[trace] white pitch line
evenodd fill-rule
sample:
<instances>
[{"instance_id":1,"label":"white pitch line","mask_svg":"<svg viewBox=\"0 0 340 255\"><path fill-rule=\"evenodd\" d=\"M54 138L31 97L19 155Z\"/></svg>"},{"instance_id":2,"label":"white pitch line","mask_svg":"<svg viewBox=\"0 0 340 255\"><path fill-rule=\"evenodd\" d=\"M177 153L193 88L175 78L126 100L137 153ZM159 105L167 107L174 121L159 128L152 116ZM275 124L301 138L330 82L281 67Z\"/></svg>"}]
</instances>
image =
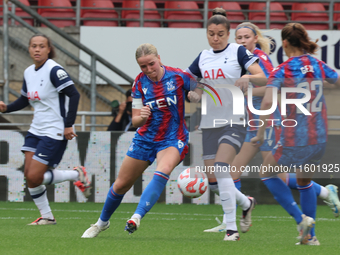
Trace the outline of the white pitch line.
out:
<instances>
[{"instance_id":1,"label":"white pitch line","mask_svg":"<svg viewBox=\"0 0 340 255\"><path fill-rule=\"evenodd\" d=\"M157 215L169 215L188 216L210 216L212 217L221 216L221 214L208 214L188 213L164 213L152 212L148 212L148 214ZM51 211L66 212L85 213L101 213L101 210L72 210L58 209L54 209ZM0 210L15 211L38 211L38 209L32 208L0 208ZM118 211L114 213L127 214L132 214L135 212L125 211Z\"/></svg>"},{"instance_id":2,"label":"white pitch line","mask_svg":"<svg viewBox=\"0 0 340 255\"><path fill-rule=\"evenodd\" d=\"M199 218L183 218L185 217L178 218L174 218L152 217L149 217L145 218L145 221L182 221L180 220L187 221L214 221L214 219L210 218L203 219ZM32 217L0 217L0 220L32 220ZM81 218L83 217L69 217L71 218L58 217L57 220L91 220L91 219L95 220L95 219L87 217ZM275 220L272 218L265 218L267 216L261 216L264 218L258 219L254 219L251 221L255 222L262 221L266 219L270 221L274 221ZM283 222L290 221L293 219L291 218L286 218L284 217L280 218L278 217L275 221L275 222L279 221ZM338 219L318 218L317 217L316 221L339 221ZM125 221L129 218L127 217L123 218L119 217L111 217L110 219L111 221L116 220L121 220Z\"/></svg>"},{"instance_id":3,"label":"white pitch line","mask_svg":"<svg viewBox=\"0 0 340 255\"><path fill-rule=\"evenodd\" d=\"M208 221L215 220L215 218L208 218L210 217L223 216L220 214L209 214L187 213L170 213L152 212L148 212L148 215L158 216L180 216L182 217L166 218L162 218L148 217L147 220L206 220ZM252 215L252 220L255 221L269 220L282 221L291 221L293 218L289 216L262 216ZM58 212L84 213L101 213L101 210L73 210L57 209L53 209L53 211ZM31 208L0 208L0 210L7 211L38 211L37 209ZM316 218L316 221L340 221L340 218L335 219L333 218ZM118 211L114 214L131 214L134 212L124 211ZM65 219L92 219L89 217L84 218L80 217L76 217L74 218L63 218ZM0 219L11 219L11 217L0 217ZM128 219L126 218L118 218L111 217L111 219ZM12 217L18 219L24 219L26 218L20 217ZM207 217L206 219L198 218L194 217Z\"/></svg>"}]
</instances>

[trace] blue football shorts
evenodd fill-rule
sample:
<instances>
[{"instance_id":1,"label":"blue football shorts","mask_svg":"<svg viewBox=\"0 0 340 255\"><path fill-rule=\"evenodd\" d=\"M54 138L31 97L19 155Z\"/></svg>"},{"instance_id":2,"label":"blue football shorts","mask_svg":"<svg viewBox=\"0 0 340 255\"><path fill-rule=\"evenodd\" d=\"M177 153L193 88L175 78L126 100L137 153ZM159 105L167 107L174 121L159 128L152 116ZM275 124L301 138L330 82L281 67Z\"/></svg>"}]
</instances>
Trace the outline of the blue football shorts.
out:
<instances>
[{"instance_id":1,"label":"blue football shorts","mask_svg":"<svg viewBox=\"0 0 340 255\"><path fill-rule=\"evenodd\" d=\"M175 139L177 140L160 141L156 142L139 140L134 138L130 146L126 155L135 159L143 160L144 161L148 161L150 165L153 163L157 156L157 153L167 148L171 147L175 147L179 151L180 157L180 163L184 158L185 156L188 152L188 142Z\"/></svg>"},{"instance_id":2,"label":"blue football shorts","mask_svg":"<svg viewBox=\"0 0 340 255\"><path fill-rule=\"evenodd\" d=\"M68 140L56 140L52 138L45 136L38 136L28 132L25 138L25 142L21 149L24 153L26 151L35 152L33 159L38 161L53 168L57 166L61 160L66 148Z\"/></svg>"},{"instance_id":3,"label":"blue football shorts","mask_svg":"<svg viewBox=\"0 0 340 255\"><path fill-rule=\"evenodd\" d=\"M263 144L259 147L260 151L272 151L272 150L280 139L281 130L281 126L275 126L273 127L267 127L265 131ZM246 137L244 142L250 142L252 138L256 136L257 134L257 130L253 130L251 131L247 131Z\"/></svg>"},{"instance_id":4,"label":"blue football shorts","mask_svg":"<svg viewBox=\"0 0 340 255\"><path fill-rule=\"evenodd\" d=\"M290 166L311 165L309 164L319 165L322 157L324 155L326 147L326 143L304 146L294 146L290 147L286 146L282 146L281 140L276 145L272 151L272 153L276 161L279 165Z\"/></svg>"}]
</instances>

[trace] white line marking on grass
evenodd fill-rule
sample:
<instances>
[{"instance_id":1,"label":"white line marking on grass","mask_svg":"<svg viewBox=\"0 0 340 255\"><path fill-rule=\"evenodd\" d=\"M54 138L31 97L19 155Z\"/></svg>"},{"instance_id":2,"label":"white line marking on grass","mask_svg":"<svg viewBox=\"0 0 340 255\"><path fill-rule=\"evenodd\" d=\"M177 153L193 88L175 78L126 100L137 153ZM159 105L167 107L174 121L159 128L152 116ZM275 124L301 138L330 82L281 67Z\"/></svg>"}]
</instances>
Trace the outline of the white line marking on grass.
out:
<instances>
[{"instance_id":1,"label":"white line marking on grass","mask_svg":"<svg viewBox=\"0 0 340 255\"><path fill-rule=\"evenodd\" d=\"M188 213L172 213L152 212L148 212L148 214L153 215L169 215L188 216L210 216L214 217L217 216L221 216L221 214L208 214ZM85 213L101 213L101 210L72 210L58 209L54 209L51 211L60 212L66 212ZM15 211L38 211L38 209L34 208L0 208L0 210ZM125 211L118 211L114 213L127 214L132 214L135 212Z\"/></svg>"},{"instance_id":2,"label":"white line marking on grass","mask_svg":"<svg viewBox=\"0 0 340 255\"><path fill-rule=\"evenodd\" d=\"M15 220L22 219L24 220L29 219L27 220L34 218L32 217L0 217L0 220ZM59 217L57 218L59 219L74 220L82 220L85 218L73 217L67 218Z\"/></svg>"},{"instance_id":3,"label":"white line marking on grass","mask_svg":"<svg viewBox=\"0 0 340 255\"><path fill-rule=\"evenodd\" d=\"M199 218L183 218L185 217L177 218L167 218L159 217L161 218L156 217L156 218L152 217L148 217L143 220L145 221L203 221L214 221L214 219L210 218L203 219ZM68 218L62 217L57 217L57 220L93 220L93 218L87 217L66 217ZM28 221L33 219L33 217L0 217L0 220L28 220ZM339 221L338 219L318 218L317 217L316 221L329 221L331 222L335 221ZM282 217L282 218L278 217L275 221L279 221L283 222L290 221L293 219L291 218ZM130 218L126 217L123 218L119 217L111 217L110 220L120 220L125 221ZM255 219L253 220L254 222L258 221L262 221L265 219L271 221L272 219L267 218L266 219L264 215L263 219Z\"/></svg>"},{"instance_id":4,"label":"white line marking on grass","mask_svg":"<svg viewBox=\"0 0 340 255\"><path fill-rule=\"evenodd\" d=\"M216 219L209 217L223 216L220 214L209 214L187 213L171 213L153 212L149 212L148 215L151 215L145 219L150 220L188 220L192 221L199 220L213 221ZM252 215L252 221L261 221L266 220L273 221L271 220L280 221L291 221L293 218L289 216L262 216ZM58 209L54 209L53 212L60 212L83 213L101 213L101 210L72 210ZM7 211L38 211L38 209L32 208L0 208L0 210ZM316 221L340 221L340 219L328 218L316 218ZM58 219L68 219L70 220L75 219L79 220L86 219L91 219L91 217L80 217L62 218L58 217ZM18 217L0 217L0 220L13 219L30 219L32 218ZM114 214L131 214L134 212L124 211L118 211ZM158 214L160 216L180 216L178 217L166 218L162 217L157 219ZM129 217L125 218L115 217L111 217L111 219L125 220ZM197 217L207 217L205 218L194 218ZM155 217L150 217L152 215Z\"/></svg>"}]
</instances>

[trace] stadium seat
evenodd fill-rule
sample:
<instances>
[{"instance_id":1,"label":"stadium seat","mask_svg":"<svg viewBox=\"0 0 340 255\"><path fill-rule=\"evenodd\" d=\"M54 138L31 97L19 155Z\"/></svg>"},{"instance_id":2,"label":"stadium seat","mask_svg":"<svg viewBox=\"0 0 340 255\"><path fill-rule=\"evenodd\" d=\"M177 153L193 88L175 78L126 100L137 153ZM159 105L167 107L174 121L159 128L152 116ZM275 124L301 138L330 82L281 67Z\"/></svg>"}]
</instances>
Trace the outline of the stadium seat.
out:
<instances>
[{"instance_id":1,"label":"stadium seat","mask_svg":"<svg viewBox=\"0 0 340 255\"><path fill-rule=\"evenodd\" d=\"M202 22L190 22L191 19L192 20L203 20L203 16L202 15L198 10L198 6L196 2L192 1L166 1L165 4L165 9L174 9L169 11L164 11L164 18L170 20L188 20L189 22L174 22L170 21L166 23L168 23L168 27L173 28L200 28L204 27ZM180 11L183 9L197 9L197 11Z\"/></svg>"},{"instance_id":2,"label":"stadium seat","mask_svg":"<svg viewBox=\"0 0 340 255\"><path fill-rule=\"evenodd\" d=\"M334 21L339 22L340 22L340 13L334 13ZM340 11L340 3L335 3L334 6L334 11ZM340 29L340 23L335 25L339 31Z\"/></svg>"},{"instance_id":3,"label":"stadium seat","mask_svg":"<svg viewBox=\"0 0 340 255\"><path fill-rule=\"evenodd\" d=\"M292 6L292 11L306 11L301 13L300 12L292 13L291 18L292 21L298 22L303 24L307 30L328 30L330 25L326 24L320 24L316 22L321 21L329 21L329 18L327 13L311 13L311 11L326 11L324 5L321 3L294 3ZM305 21L313 21L317 23L302 23Z\"/></svg>"},{"instance_id":4,"label":"stadium seat","mask_svg":"<svg viewBox=\"0 0 340 255\"><path fill-rule=\"evenodd\" d=\"M21 9L16 7L15 10L15 15L21 17L30 17L30 15ZM30 25L33 26L34 22L33 18L29 19L28 20L27 18L23 20ZM30 6L30 4L28 0L18 0L22 3L27 6ZM3 13L3 9L1 6L0 10L0 14L2 17ZM11 11L11 2L8 2L9 11ZM0 20L0 25L4 24L3 23L3 19ZM22 25L18 22L15 22L15 25Z\"/></svg>"},{"instance_id":5,"label":"stadium seat","mask_svg":"<svg viewBox=\"0 0 340 255\"><path fill-rule=\"evenodd\" d=\"M38 5L42 7L42 6L59 7L67 7L65 8L58 9L54 8L40 8L38 9L38 13L43 17L47 18L51 23L59 27L74 26L75 26L75 11L72 9L70 9L72 6L69 0L38 0ZM63 19L50 19L48 18L65 18ZM41 24L42 27L47 27L43 24Z\"/></svg>"},{"instance_id":6,"label":"stadium seat","mask_svg":"<svg viewBox=\"0 0 340 255\"><path fill-rule=\"evenodd\" d=\"M283 11L281 12L270 12L270 29L282 29L285 25L287 23L275 23L275 21L287 21L288 19L281 4L276 2L271 2L270 5L270 11ZM263 12L249 12L249 21L261 20L265 21L266 19L266 3L262 2L251 2L249 5L249 10L260 10ZM265 29L266 28L266 24L264 23L260 23L252 22L255 24L261 29Z\"/></svg>"},{"instance_id":7,"label":"stadium seat","mask_svg":"<svg viewBox=\"0 0 340 255\"><path fill-rule=\"evenodd\" d=\"M144 9L156 9L154 10L145 10L144 13L144 20L151 19L161 19L161 16L157 10L156 4L152 1L144 1ZM125 19L139 19L140 17L140 11L138 10L123 10L122 13L122 18ZM122 8L127 8L136 9L140 8L140 1L123 0ZM150 21L144 21L144 27L161 27L161 23L160 22ZM126 21L126 26L129 27L139 27L140 25L139 21Z\"/></svg>"},{"instance_id":8,"label":"stadium seat","mask_svg":"<svg viewBox=\"0 0 340 255\"><path fill-rule=\"evenodd\" d=\"M245 21L245 17L243 13L241 11L239 12L227 12L230 10L241 10L241 7L239 3L235 2L209 2L208 5L208 9L213 9L217 7L220 7L226 10L227 18L227 19L231 21L234 20L238 20L238 22L231 22L231 28L236 28L237 25L244 21ZM208 18L210 18L212 14L211 10L208 14Z\"/></svg>"},{"instance_id":9,"label":"stadium seat","mask_svg":"<svg viewBox=\"0 0 340 255\"><path fill-rule=\"evenodd\" d=\"M114 18L118 19L118 14L114 9L113 11L114 5L111 0L82 0L81 3L81 7L103 8L109 8L112 10L86 9L82 9L81 13L81 17L84 18L109 18L113 19ZM118 21L108 20L83 20L83 25L86 26L118 26Z\"/></svg>"}]
</instances>

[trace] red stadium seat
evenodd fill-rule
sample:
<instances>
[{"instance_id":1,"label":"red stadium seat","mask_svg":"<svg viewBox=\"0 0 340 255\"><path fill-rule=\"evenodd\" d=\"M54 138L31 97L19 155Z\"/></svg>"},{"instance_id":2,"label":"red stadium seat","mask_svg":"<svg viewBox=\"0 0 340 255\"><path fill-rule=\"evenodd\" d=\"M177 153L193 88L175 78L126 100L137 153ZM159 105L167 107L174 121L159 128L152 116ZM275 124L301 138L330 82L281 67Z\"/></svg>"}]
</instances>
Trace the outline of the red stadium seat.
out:
<instances>
[{"instance_id":1,"label":"red stadium seat","mask_svg":"<svg viewBox=\"0 0 340 255\"><path fill-rule=\"evenodd\" d=\"M275 21L288 21L288 19L281 4L276 2L271 2L270 5L270 11L283 11L281 12L270 12L270 29L275 29L273 28L282 29L285 25L287 23L275 23ZM266 3L260 2L251 2L249 5L249 10L260 10L263 12L249 12L249 21L258 20L266 20ZM260 29L265 29L267 24L263 23L258 23L254 22Z\"/></svg>"},{"instance_id":2,"label":"red stadium seat","mask_svg":"<svg viewBox=\"0 0 340 255\"><path fill-rule=\"evenodd\" d=\"M108 18L112 19L114 18L118 19L118 14L115 10L83 9L81 12L81 17L84 18ZM114 5L111 0L83 0L81 1L81 5L82 7L103 8L108 8L113 9ZM102 20L84 20L83 23L84 26L118 26L118 21Z\"/></svg>"},{"instance_id":3,"label":"red stadium seat","mask_svg":"<svg viewBox=\"0 0 340 255\"><path fill-rule=\"evenodd\" d=\"M21 17L30 17L30 15L21 9L16 7L15 10L15 15ZM34 25L34 21L33 18L29 19L25 18L27 19L24 19L25 22L32 26ZM27 6L30 6L30 4L28 0L18 0L22 3ZM8 2L9 11L11 11L11 2ZM0 15L3 15L3 9L1 6L0 11ZM3 24L3 20L1 19L0 21L0 25L2 25ZM15 25L22 25L18 22L15 22Z\"/></svg>"},{"instance_id":4,"label":"red stadium seat","mask_svg":"<svg viewBox=\"0 0 340 255\"><path fill-rule=\"evenodd\" d=\"M292 21L298 22L303 24L306 29L309 30L325 30L329 29L329 25L327 24L320 24L316 22L321 21L329 21L329 18L327 13L312 13L309 11L326 11L324 5L321 3L294 3L292 6L292 11L306 11L302 13L298 12L296 13L292 13L291 18ZM303 23L305 21L314 21L317 23Z\"/></svg>"},{"instance_id":5,"label":"red stadium seat","mask_svg":"<svg viewBox=\"0 0 340 255\"><path fill-rule=\"evenodd\" d=\"M65 18L63 19L58 19L60 20L53 19L49 20L51 23L59 27L74 26L75 26L75 13L73 9L70 9L72 6L69 0L38 0L38 5L41 6L62 7L67 7L65 8L58 9L54 8L40 8L38 9L38 13L43 17L48 18L46 19L53 18ZM46 27L43 23L41 27Z\"/></svg>"},{"instance_id":6,"label":"red stadium seat","mask_svg":"<svg viewBox=\"0 0 340 255\"><path fill-rule=\"evenodd\" d=\"M145 10L144 13L144 20L149 19L161 19L161 16L157 10L156 4L152 1L144 1L144 9L156 9L154 10ZM125 19L139 19L140 17L140 11L138 10L123 10L122 13L122 18ZM122 8L127 8L136 9L140 8L140 1L123 0ZM144 27L161 27L161 23L160 22L150 21L144 21ZM139 27L140 25L139 21L126 21L126 26L129 27Z\"/></svg>"},{"instance_id":7,"label":"red stadium seat","mask_svg":"<svg viewBox=\"0 0 340 255\"><path fill-rule=\"evenodd\" d=\"M173 10L164 12L164 18L170 20L188 20L189 22L173 22L169 21L168 23L168 27L173 28L202 28L204 23L200 22L190 22L191 19L192 20L203 20L203 18L202 14L198 11L181 11L183 9L196 9L198 10L198 6L196 2L192 1L168 1L166 2L165 3L165 9L175 9Z\"/></svg>"},{"instance_id":8,"label":"red stadium seat","mask_svg":"<svg viewBox=\"0 0 340 255\"><path fill-rule=\"evenodd\" d=\"M236 26L245 20L245 16L244 15L241 11L239 12L228 12L228 10L241 10L239 3L235 2L209 2L208 5L208 9L213 9L217 7L220 7L226 10L227 18L227 19L231 21L234 20L238 20L238 22L231 22L231 28L236 28ZM211 10L208 14L208 18L210 18L212 14Z\"/></svg>"},{"instance_id":9,"label":"red stadium seat","mask_svg":"<svg viewBox=\"0 0 340 255\"><path fill-rule=\"evenodd\" d=\"M339 22L340 22L340 13L334 13L334 21ZM340 3L335 3L334 6L334 11L340 11ZM340 31L340 23L338 24L336 24L337 29L339 29Z\"/></svg>"}]
</instances>

